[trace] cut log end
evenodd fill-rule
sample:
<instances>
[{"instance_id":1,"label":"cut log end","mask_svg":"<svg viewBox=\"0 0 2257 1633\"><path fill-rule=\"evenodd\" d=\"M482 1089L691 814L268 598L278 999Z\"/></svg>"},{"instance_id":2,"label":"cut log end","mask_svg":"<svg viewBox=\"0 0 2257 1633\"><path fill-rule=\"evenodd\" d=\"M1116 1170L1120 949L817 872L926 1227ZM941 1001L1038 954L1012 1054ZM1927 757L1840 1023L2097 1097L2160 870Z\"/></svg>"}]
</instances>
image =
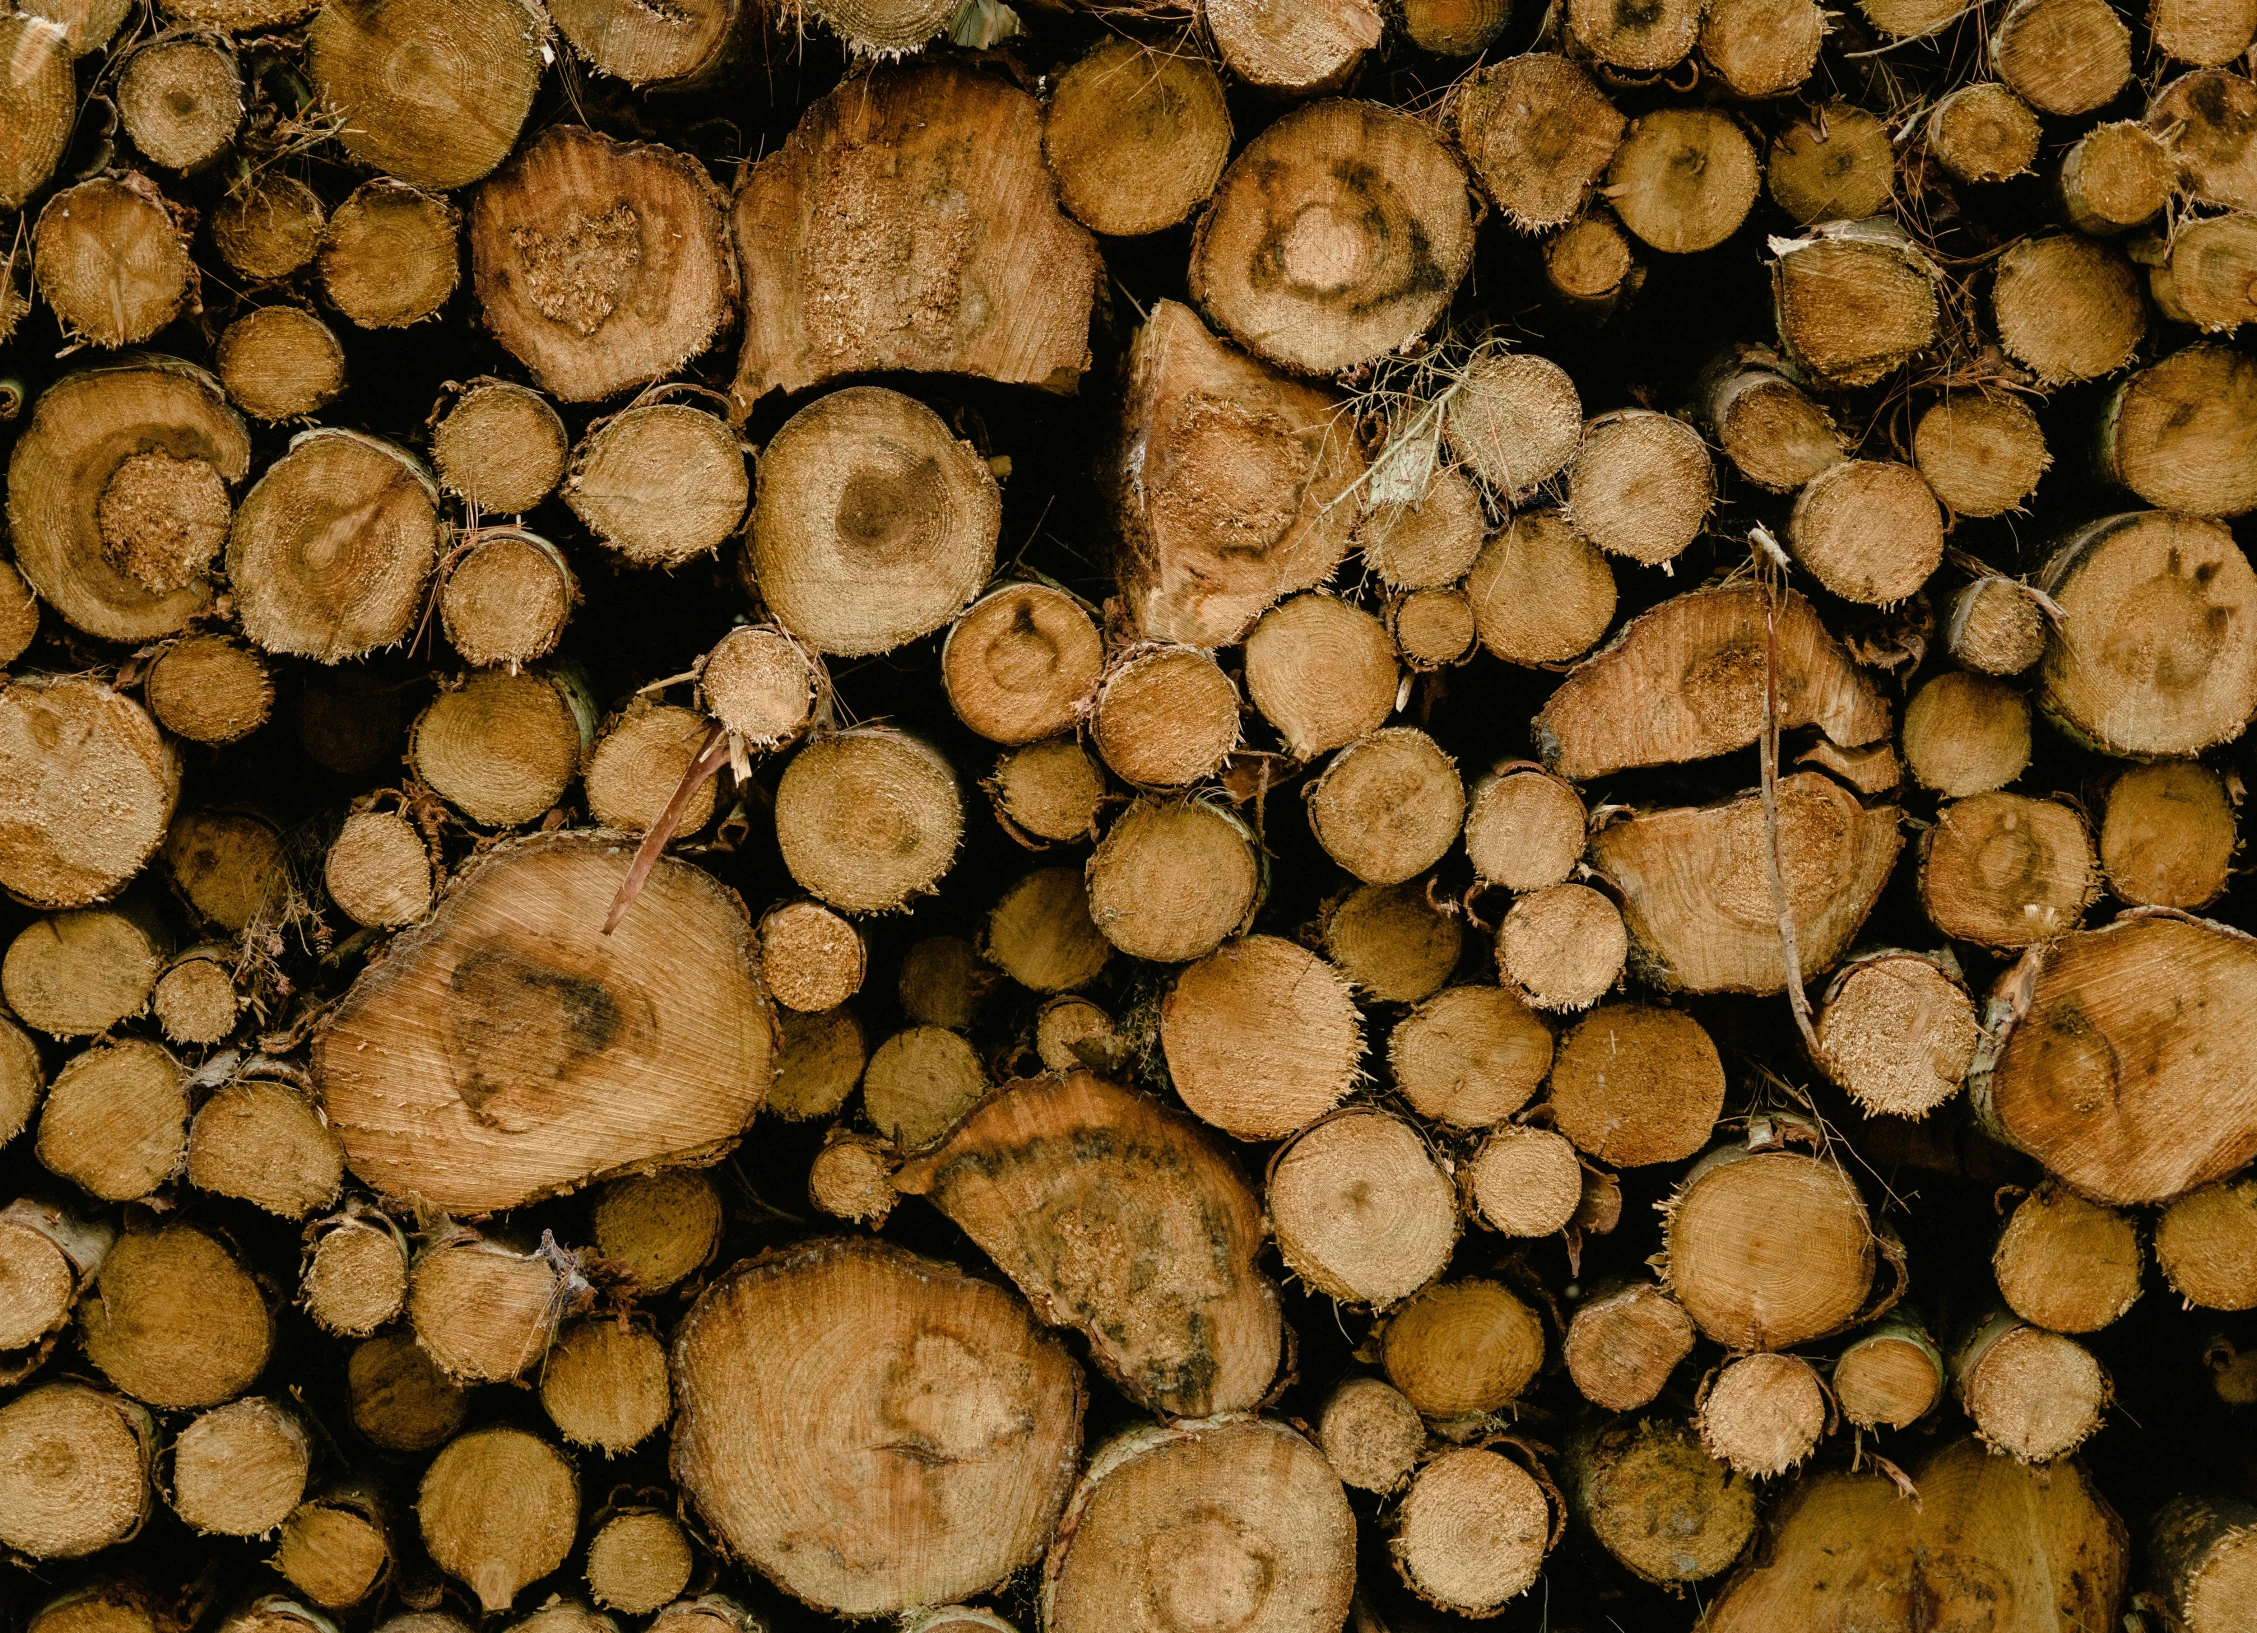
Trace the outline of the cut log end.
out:
<instances>
[{"instance_id":1,"label":"cut log end","mask_svg":"<svg viewBox=\"0 0 2257 1633\"><path fill-rule=\"evenodd\" d=\"M1417 1113L1456 1128L1483 1128L1501 1122L1527 1103L1553 1066L1553 1035L1518 997L1494 985L1447 987L1396 1025L1389 1042L1390 1069L1398 1088Z\"/></svg>"},{"instance_id":2,"label":"cut log end","mask_svg":"<svg viewBox=\"0 0 2257 1633\"><path fill-rule=\"evenodd\" d=\"M2139 1297L2144 1259L2135 1222L2129 1215L2089 1202L2061 1186L2048 1184L2022 1199L2014 1209L1992 1255L1992 1267L2000 1295L2015 1314L2034 1325L2062 1333L2080 1334L2101 1330L2122 1316Z\"/></svg>"},{"instance_id":3,"label":"cut log end","mask_svg":"<svg viewBox=\"0 0 2257 1633\"><path fill-rule=\"evenodd\" d=\"M1565 1359L1571 1378L1583 1396L1607 1412L1634 1412L1652 1403L1678 1365L1690 1354L1697 1335L1691 1319L1665 1291L1646 1282L1594 1295L1576 1310L1565 1335Z\"/></svg>"},{"instance_id":4,"label":"cut log end","mask_svg":"<svg viewBox=\"0 0 2257 1633\"><path fill-rule=\"evenodd\" d=\"M1390 1380L1425 1417L1447 1421L1500 1410L1509 1405L1534 1381L1546 1349L1543 1322L1534 1310L1503 1284L1480 1277L1433 1284L1392 1315L1380 1336L1381 1359Z\"/></svg>"},{"instance_id":5,"label":"cut log end","mask_svg":"<svg viewBox=\"0 0 2257 1633\"><path fill-rule=\"evenodd\" d=\"M424 1543L436 1565L467 1586L487 1612L506 1611L521 1589L560 1566L573 1541L579 1502L578 1483L567 1460L544 1440L512 1427L476 1429L449 1442L427 1468L417 1492L416 1509Z\"/></svg>"},{"instance_id":6,"label":"cut log end","mask_svg":"<svg viewBox=\"0 0 2257 1633\"><path fill-rule=\"evenodd\" d=\"M1333 1299L1384 1307L1400 1301L1441 1274L1459 1233L1453 1187L1414 1125L1377 1111L1350 1111L1321 1121L1284 1147L1271 1166L1266 1202L1284 1264L1314 1290Z\"/></svg>"},{"instance_id":7,"label":"cut log end","mask_svg":"<svg viewBox=\"0 0 2257 1633\"><path fill-rule=\"evenodd\" d=\"M1788 1150L1754 1151L1727 1147L1696 1167L1670 1205L1665 1230L1669 1286L1705 1334L1735 1350L1782 1349L1815 1340L1849 1326L1869 1294L1878 1256L1867 1213L1853 1183L1829 1160Z\"/></svg>"},{"instance_id":8,"label":"cut log end","mask_svg":"<svg viewBox=\"0 0 2257 1633\"><path fill-rule=\"evenodd\" d=\"M1815 1027L1828 1074L1868 1113L1908 1117L1923 1117L1955 1097L1964 1085L1982 1039L1973 1000L1956 973L1937 960L1909 952L1860 957L1838 974L1827 990Z\"/></svg>"},{"instance_id":9,"label":"cut log end","mask_svg":"<svg viewBox=\"0 0 2257 1633\"><path fill-rule=\"evenodd\" d=\"M1942 1400L1947 1383L1943 1358L1925 1333L1902 1322L1885 1324L1849 1344L1836 1362L1831 1382L1843 1415L1853 1425L1866 1429L1907 1427L1925 1417Z\"/></svg>"},{"instance_id":10,"label":"cut log end","mask_svg":"<svg viewBox=\"0 0 2257 1633\"><path fill-rule=\"evenodd\" d=\"M1334 1471L1345 1484L1385 1495L1400 1489L1408 1481L1427 1445L1427 1429L1415 1408L1399 1391L1376 1377L1357 1375L1344 1380L1326 1399L1317 1427L1317 1442Z\"/></svg>"},{"instance_id":11,"label":"cut log end","mask_svg":"<svg viewBox=\"0 0 2257 1633\"><path fill-rule=\"evenodd\" d=\"M1705 1450L1737 1472L1755 1478L1773 1478L1791 1471L1809 1456L1825 1433L1830 1411L1824 1387L1809 1363L1794 1355L1753 1354L1728 1362L1709 1383L1697 1425Z\"/></svg>"},{"instance_id":12,"label":"cut log end","mask_svg":"<svg viewBox=\"0 0 2257 1633\"><path fill-rule=\"evenodd\" d=\"M2005 1318L1994 1320L1976 1333L1953 1361L1958 1398L1984 1441L2023 1462L2042 1463L2066 1456L2098 1429L2111 1394L2108 1379L2093 1354L2071 1339Z\"/></svg>"},{"instance_id":13,"label":"cut log end","mask_svg":"<svg viewBox=\"0 0 2257 1633\"><path fill-rule=\"evenodd\" d=\"M1419 1470L1397 1507L1391 1551L1406 1585L1428 1602L1466 1616L1492 1616L1535 1584L1552 1537L1552 1505L1546 1490L1518 1463L1496 1451L1474 1446L1448 1450Z\"/></svg>"}]
</instances>

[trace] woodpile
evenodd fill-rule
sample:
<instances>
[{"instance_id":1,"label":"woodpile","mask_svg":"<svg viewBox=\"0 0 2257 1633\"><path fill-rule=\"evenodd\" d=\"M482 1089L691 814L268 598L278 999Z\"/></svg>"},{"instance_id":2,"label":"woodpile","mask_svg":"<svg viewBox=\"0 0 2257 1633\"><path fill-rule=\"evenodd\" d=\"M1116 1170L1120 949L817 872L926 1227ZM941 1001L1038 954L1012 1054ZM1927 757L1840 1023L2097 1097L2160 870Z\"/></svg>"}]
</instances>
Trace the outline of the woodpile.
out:
<instances>
[{"instance_id":1,"label":"woodpile","mask_svg":"<svg viewBox=\"0 0 2257 1633\"><path fill-rule=\"evenodd\" d=\"M1439 1633L1477 1619L1529 1633L2250 1633L2257 1611L2257 908L2237 868L2247 729L2257 716L2256 4L2249 0L1639 0L0 0L0 1633Z\"/></svg>"}]
</instances>

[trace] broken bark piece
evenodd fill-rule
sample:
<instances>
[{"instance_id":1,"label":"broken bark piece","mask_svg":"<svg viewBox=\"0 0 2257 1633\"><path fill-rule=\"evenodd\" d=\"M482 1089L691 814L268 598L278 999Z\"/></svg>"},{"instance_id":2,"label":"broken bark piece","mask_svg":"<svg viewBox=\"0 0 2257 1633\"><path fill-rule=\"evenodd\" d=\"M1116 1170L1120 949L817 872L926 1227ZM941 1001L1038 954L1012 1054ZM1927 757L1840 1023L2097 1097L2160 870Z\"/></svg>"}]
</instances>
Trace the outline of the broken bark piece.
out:
<instances>
[{"instance_id":1,"label":"broken bark piece","mask_svg":"<svg viewBox=\"0 0 2257 1633\"><path fill-rule=\"evenodd\" d=\"M1898 1633L1973 1615L2005 1625L2112 1624L2122 1604L2128 1565L2126 1531L2079 1466L2067 1462L2047 1473L1992 1455L1975 1439L1950 1441L1905 1472L1923 1499L1917 1506L1903 1499L1901 1485L1882 1472L1815 1471L1796 1482L1771 1520L1776 1543L1752 1559L1712 1602L1708 1623L1715 1633L1756 1633L1856 1609L1877 1632Z\"/></svg>"},{"instance_id":2,"label":"broken bark piece","mask_svg":"<svg viewBox=\"0 0 2257 1633\"><path fill-rule=\"evenodd\" d=\"M2235 1172L2257 1154L2257 1088L2240 1028L2228 1020L2257 995L2257 943L2234 930L2174 915L2133 913L2101 929L2072 933L2031 950L1994 997L1988 1026L2001 1042L1994 1062L1970 1080L1977 1109L1991 1128L2087 1196L2116 1206L2161 1201ZM2107 1098L2097 1106L2088 1099L2092 1083L2106 1086Z\"/></svg>"},{"instance_id":3,"label":"broken bark piece","mask_svg":"<svg viewBox=\"0 0 2257 1633\"><path fill-rule=\"evenodd\" d=\"M743 1263L707 1291L683 1322L673 1349L681 1409L671 1453L672 1471L721 1545L808 1603L858 1617L981 1593L1040 1554L1067 1496L1079 1449L1084 1392L1078 1366L1006 1291L882 1242L830 1238Z\"/></svg>"},{"instance_id":4,"label":"broken bark piece","mask_svg":"<svg viewBox=\"0 0 2257 1633\"><path fill-rule=\"evenodd\" d=\"M354 1173L378 1189L469 1214L508 1207L626 1168L707 1159L733 1143L767 1092L773 1053L767 1002L752 973L752 927L735 895L689 864L661 857L612 937L602 936L605 913L632 866L631 848L594 836L556 834L498 847L453 886L430 922L398 938L327 1017L313 1047L313 1071ZM598 1118L584 1112L598 1101L611 1109Z\"/></svg>"},{"instance_id":5,"label":"broken bark piece","mask_svg":"<svg viewBox=\"0 0 2257 1633\"><path fill-rule=\"evenodd\" d=\"M1356 1526L1338 1478L1322 1455L1290 1427L1264 1419L1234 1418L1198 1426L1134 1429L1098 1448L1070 1504L1044 1567L1041 1595L1042 1625L1059 1633L1173 1633L1225 1624L1240 1633L1330 1633L1348 1618L1355 1582ZM1166 1560L1166 1588L1155 1591L1148 1561Z\"/></svg>"},{"instance_id":6,"label":"broken bark piece","mask_svg":"<svg viewBox=\"0 0 2257 1633\"><path fill-rule=\"evenodd\" d=\"M249 475L249 433L212 376L184 362L150 360L74 372L40 394L10 456L7 507L16 565L34 590L69 623L103 639L140 642L176 632L208 607L213 593L204 573L224 542L233 507L230 491Z\"/></svg>"},{"instance_id":7,"label":"broken bark piece","mask_svg":"<svg viewBox=\"0 0 2257 1633\"><path fill-rule=\"evenodd\" d=\"M1411 1295L1443 1272L1457 1239L1459 1224L1454 1188L1414 1125L1383 1111L1351 1108L1322 1119L1281 1149L1271 1165L1266 1188L1267 1208L1286 1268L1317 1293L1333 1299L1385 1308Z\"/></svg>"},{"instance_id":8,"label":"broken bark piece","mask_svg":"<svg viewBox=\"0 0 2257 1633\"><path fill-rule=\"evenodd\" d=\"M658 145L620 143L583 127L559 124L529 143L473 196L469 232L476 292L489 330L529 369L544 392L568 402L596 401L663 379L706 351L733 319L739 290L718 190L695 160Z\"/></svg>"},{"instance_id":9,"label":"broken bark piece","mask_svg":"<svg viewBox=\"0 0 2257 1633\"><path fill-rule=\"evenodd\" d=\"M1931 920L1946 934L1993 947L2024 947L2074 931L2084 910L2098 894L2098 871L2089 833L2078 812L2061 803L2005 793L1983 793L1947 804L1922 840L1919 879L1920 895Z\"/></svg>"},{"instance_id":10,"label":"broken bark piece","mask_svg":"<svg viewBox=\"0 0 2257 1633\"><path fill-rule=\"evenodd\" d=\"M1732 1350L1787 1349L1823 1338L1852 1324L1869 1296L1879 1256L1867 1212L1855 1185L1833 1160L1779 1146L1767 1150L1725 1145L1700 1161L1681 1184L1665 1211L1666 1283L1704 1333Z\"/></svg>"},{"instance_id":11,"label":"broken bark piece","mask_svg":"<svg viewBox=\"0 0 2257 1633\"><path fill-rule=\"evenodd\" d=\"M1541 757L1555 774L1580 781L1630 767L1703 759L1747 746L1762 734L1767 658L1772 667L1780 729L1817 725L1833 743L1853 748L1888 736L1889 712L1873 686L1829 633L1808 601L1790 591L1781 598L1773 622L1763 589L1747 587L1697 591L1674 598L1625 627L1607 648L1575 669L1536 716L1535 731Z\"/></svg>"},{"instance_id":12,"label":"broken bark piece","mask_svg":"<svg viewBox=\"0 0 2257 1633\"><path fill-rule=\"evenodd\" d=\"M1464 165L1429 126L1407 115L1366 102L1332 99L1309 104L1284 116L1254 138L1227 170L1194 236L1188 285L1194 300L1217 325L1259 356L1301 373L1329 373L1369 361L1423 334L1434 323L1471 265L1473 226Z\"/></svg>"},{"instance_id":13,"label":"broken bark piece","mask_svg":"<svg viewBox=\"0 0 2257 1633\"><path fill-rule=\"evenodd\" d=\"M1960 1092L1983 1038L1972 999L1951 960L1887 949L1851 958L1829 984L1815 1025L1826 1073L1869 1113L1922 1118Z\"/></svg>"},{"instance_id":14,"label":"broken bark piece","mask_svg":"<svg viewBox=\"0 0 2257 1633\"><path fill-rule=\"evenodd\" d=\"M1101 264L1089 232L1063 214L1041 150L1042 111L1031 95L966 63L935 60L874 69L813 105L781 150L745 169L729 211L748 296L743 348L731 392L732 418L740 421L771 391L797 392L849 374L888 369L959 373L1071 392L1089 365L1088 329Z\"/></svg>"},{"instance_id":15,"label":"broken bark piece","mask_svg":"<svg viewBox=\"0 0 2257 1633\"><path fill-rule=\"evenodd\" d=\"M1524 233L1562 225L1574 219L1616 149L1626 121L1584 67L1570 59L1551 53L1534 52L1477 68L1460 83L1450 108L1454 135L1482 186L1509 222Z\"/></svg>"},{"instance_id":16,"label":"broken bark piece","mask_svg":"<svg viewBox=\"0 0 2257 1633\"><path fill-rule=\"evenodd\" d=\"M1579 1021L1560 1041L1552 1063L1550 1100L1553 1125L1591 1157L1614 1168L1683 1160L1705 1147L1724 1104L1725 1076L1715 1045L1698 1021L1682 1012L1640 1003L1605 1004Z\"/></svg>"},{"instance_id":17,"label":"broken bark piece","mask_svg":"<svg viewBox=\"0 0 2257 1633\"><path fill-rule=\"evenodd\" d=\"M956 1126L942 1146L903 1167L896 1184L905 1194L926 1196L1002 1266L1046 1321L1084 1331L1098 1363L1135 1401L1172 1416L1193 1417L1247 1409L1265 1397L1278 1366L1281 1330L1276 1291L1253 1264L1262 1234L1260 1205L1236 1166L1198 1125L1159 1103L1077 1070L1006 1085Z\"/></svg>"},{"instance_id":18,"label":"broken bark piece","mask_svg":"<svg viewBox=\"0 0 2257 1633\"><path fill-rule=\"evenodd\" d=\"M319 9L307 32L306 71L321 100L343 117L337 137L353 159L424 189L449 190L479 181L510 155L530 111L548 53L544 15L522 0L371 0L367 4Z\"/></svg>"},{"instance_id":19,"label":"broken bark piece","mask_svg":"<svg viewBox=\"0 0 2257 1633\"><path fill-rule=\"evenodd\" d=\"M1575 1312L1565 1335L1565 1359L1572 1381L1587 1400L1609 1412L1631 1412L1647 1406L1658 1396L1676 1366L1690 1354L1696 1338L1695 1325L1671 1296L1648 1281L1595 1291Z\"/></svg>"},{"instance_id":20,"label":"broken bark piece","mask_svg":"<svg viewBox=\"0 0 2257 1633\"><path fill-rule=\"evenodd\" d=\"M1770 885L1768 825L1761 797L1749 793L1714 806L1650 812L1603 829L1592 841L1592 865L1617 887L1632 942L1631 969L1666 990L1777 992L1788 982L1780 906ZM1896 808L1866 809L1838 783L1820 773L1804 772L1779 779L1776 844L1787 912L1794 924L1803 981L1831 967L1853 939L1879 896L1902 842Z\"/></svg>"},{"instance_id":21,"label":"broken bark piece","mask_svg":"<svg viewBox=\"0 0 2257 1633\"><path fill-rule=\"evenodd\" d=\"M1367 465L1343 399L1323 386L1291 379L1216 339L1187 306L1162 300L1131 345L1118 442L1108 456L1107 474L1121 545L1119 579L1132 623L1147 638L1212 648L1235 642L1276 599L1321 583L1346 557L1358 507L1346 501Z\"/></svg>"}]
</instances>

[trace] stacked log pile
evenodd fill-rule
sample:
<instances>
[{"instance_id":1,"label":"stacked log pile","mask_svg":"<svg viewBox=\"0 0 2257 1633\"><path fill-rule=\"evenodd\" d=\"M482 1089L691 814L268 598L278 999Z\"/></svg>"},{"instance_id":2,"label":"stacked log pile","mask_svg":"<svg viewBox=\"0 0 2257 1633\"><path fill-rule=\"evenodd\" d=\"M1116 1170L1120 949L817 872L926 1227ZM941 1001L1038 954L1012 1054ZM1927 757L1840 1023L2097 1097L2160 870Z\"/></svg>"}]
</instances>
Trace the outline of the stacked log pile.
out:
<instances>
[{"instance_id":1,"label":"stacked log pile","mask_svg":"<svg viewBox=\"0 0 2257 1633\"><path fill-rule=\"evenodd\" d=\"M2088 0L1560 0L806 0L13 0L0 16L0 1612L3 1633L776 1633L855 1622L917 1633L1420 1633L1448 1628L2240 1633L2257 1617L2257 936L2236 831L2257 688L2257 360L2257 4Z\"/></svg>"}]
</instances>

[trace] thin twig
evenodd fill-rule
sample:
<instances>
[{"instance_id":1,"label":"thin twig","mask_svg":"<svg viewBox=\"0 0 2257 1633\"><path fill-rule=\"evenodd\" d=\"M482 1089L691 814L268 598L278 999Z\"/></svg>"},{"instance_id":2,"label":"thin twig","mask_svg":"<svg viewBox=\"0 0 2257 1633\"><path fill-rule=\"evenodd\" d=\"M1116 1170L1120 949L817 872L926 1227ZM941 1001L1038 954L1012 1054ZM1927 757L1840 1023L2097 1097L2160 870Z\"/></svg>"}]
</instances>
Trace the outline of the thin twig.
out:
<instances>
[{"instance_id":1,"label":"thin twig","mask_svg":"<svg viewBox=\"0 0 2257 1633\"><path fill-rule=\"evenodd\" d=\"M637 852L629 874L613 902L602 930L605 936L612 934L643 888L658 859L673 836L696 790L716 773L729 756L729 741L722 725L714 723L700 752L692 763L658 821L647 832Z\"/></svg>"},{"instance_id":2,"label":"thin twig","mask_svg":"<svg viewBox=\"0 0 2257 1633\"><path fill-rule=\"evenodd\" d=\"M1777 673L1777 617L1781 596L1780 578L1774 568L1760 573L1766 591L1765 606L1766 635L1762 732L1759 739L1760 793L1766 828L1765 866L1777 916L1783 954L1787 994L1796 1025L1813 1060L1823 1065L1827 1056L1816 1034L1802 978L1797 931L1785 882L1778 800L1779 720Z\"/></svg>"}]
</instances>

